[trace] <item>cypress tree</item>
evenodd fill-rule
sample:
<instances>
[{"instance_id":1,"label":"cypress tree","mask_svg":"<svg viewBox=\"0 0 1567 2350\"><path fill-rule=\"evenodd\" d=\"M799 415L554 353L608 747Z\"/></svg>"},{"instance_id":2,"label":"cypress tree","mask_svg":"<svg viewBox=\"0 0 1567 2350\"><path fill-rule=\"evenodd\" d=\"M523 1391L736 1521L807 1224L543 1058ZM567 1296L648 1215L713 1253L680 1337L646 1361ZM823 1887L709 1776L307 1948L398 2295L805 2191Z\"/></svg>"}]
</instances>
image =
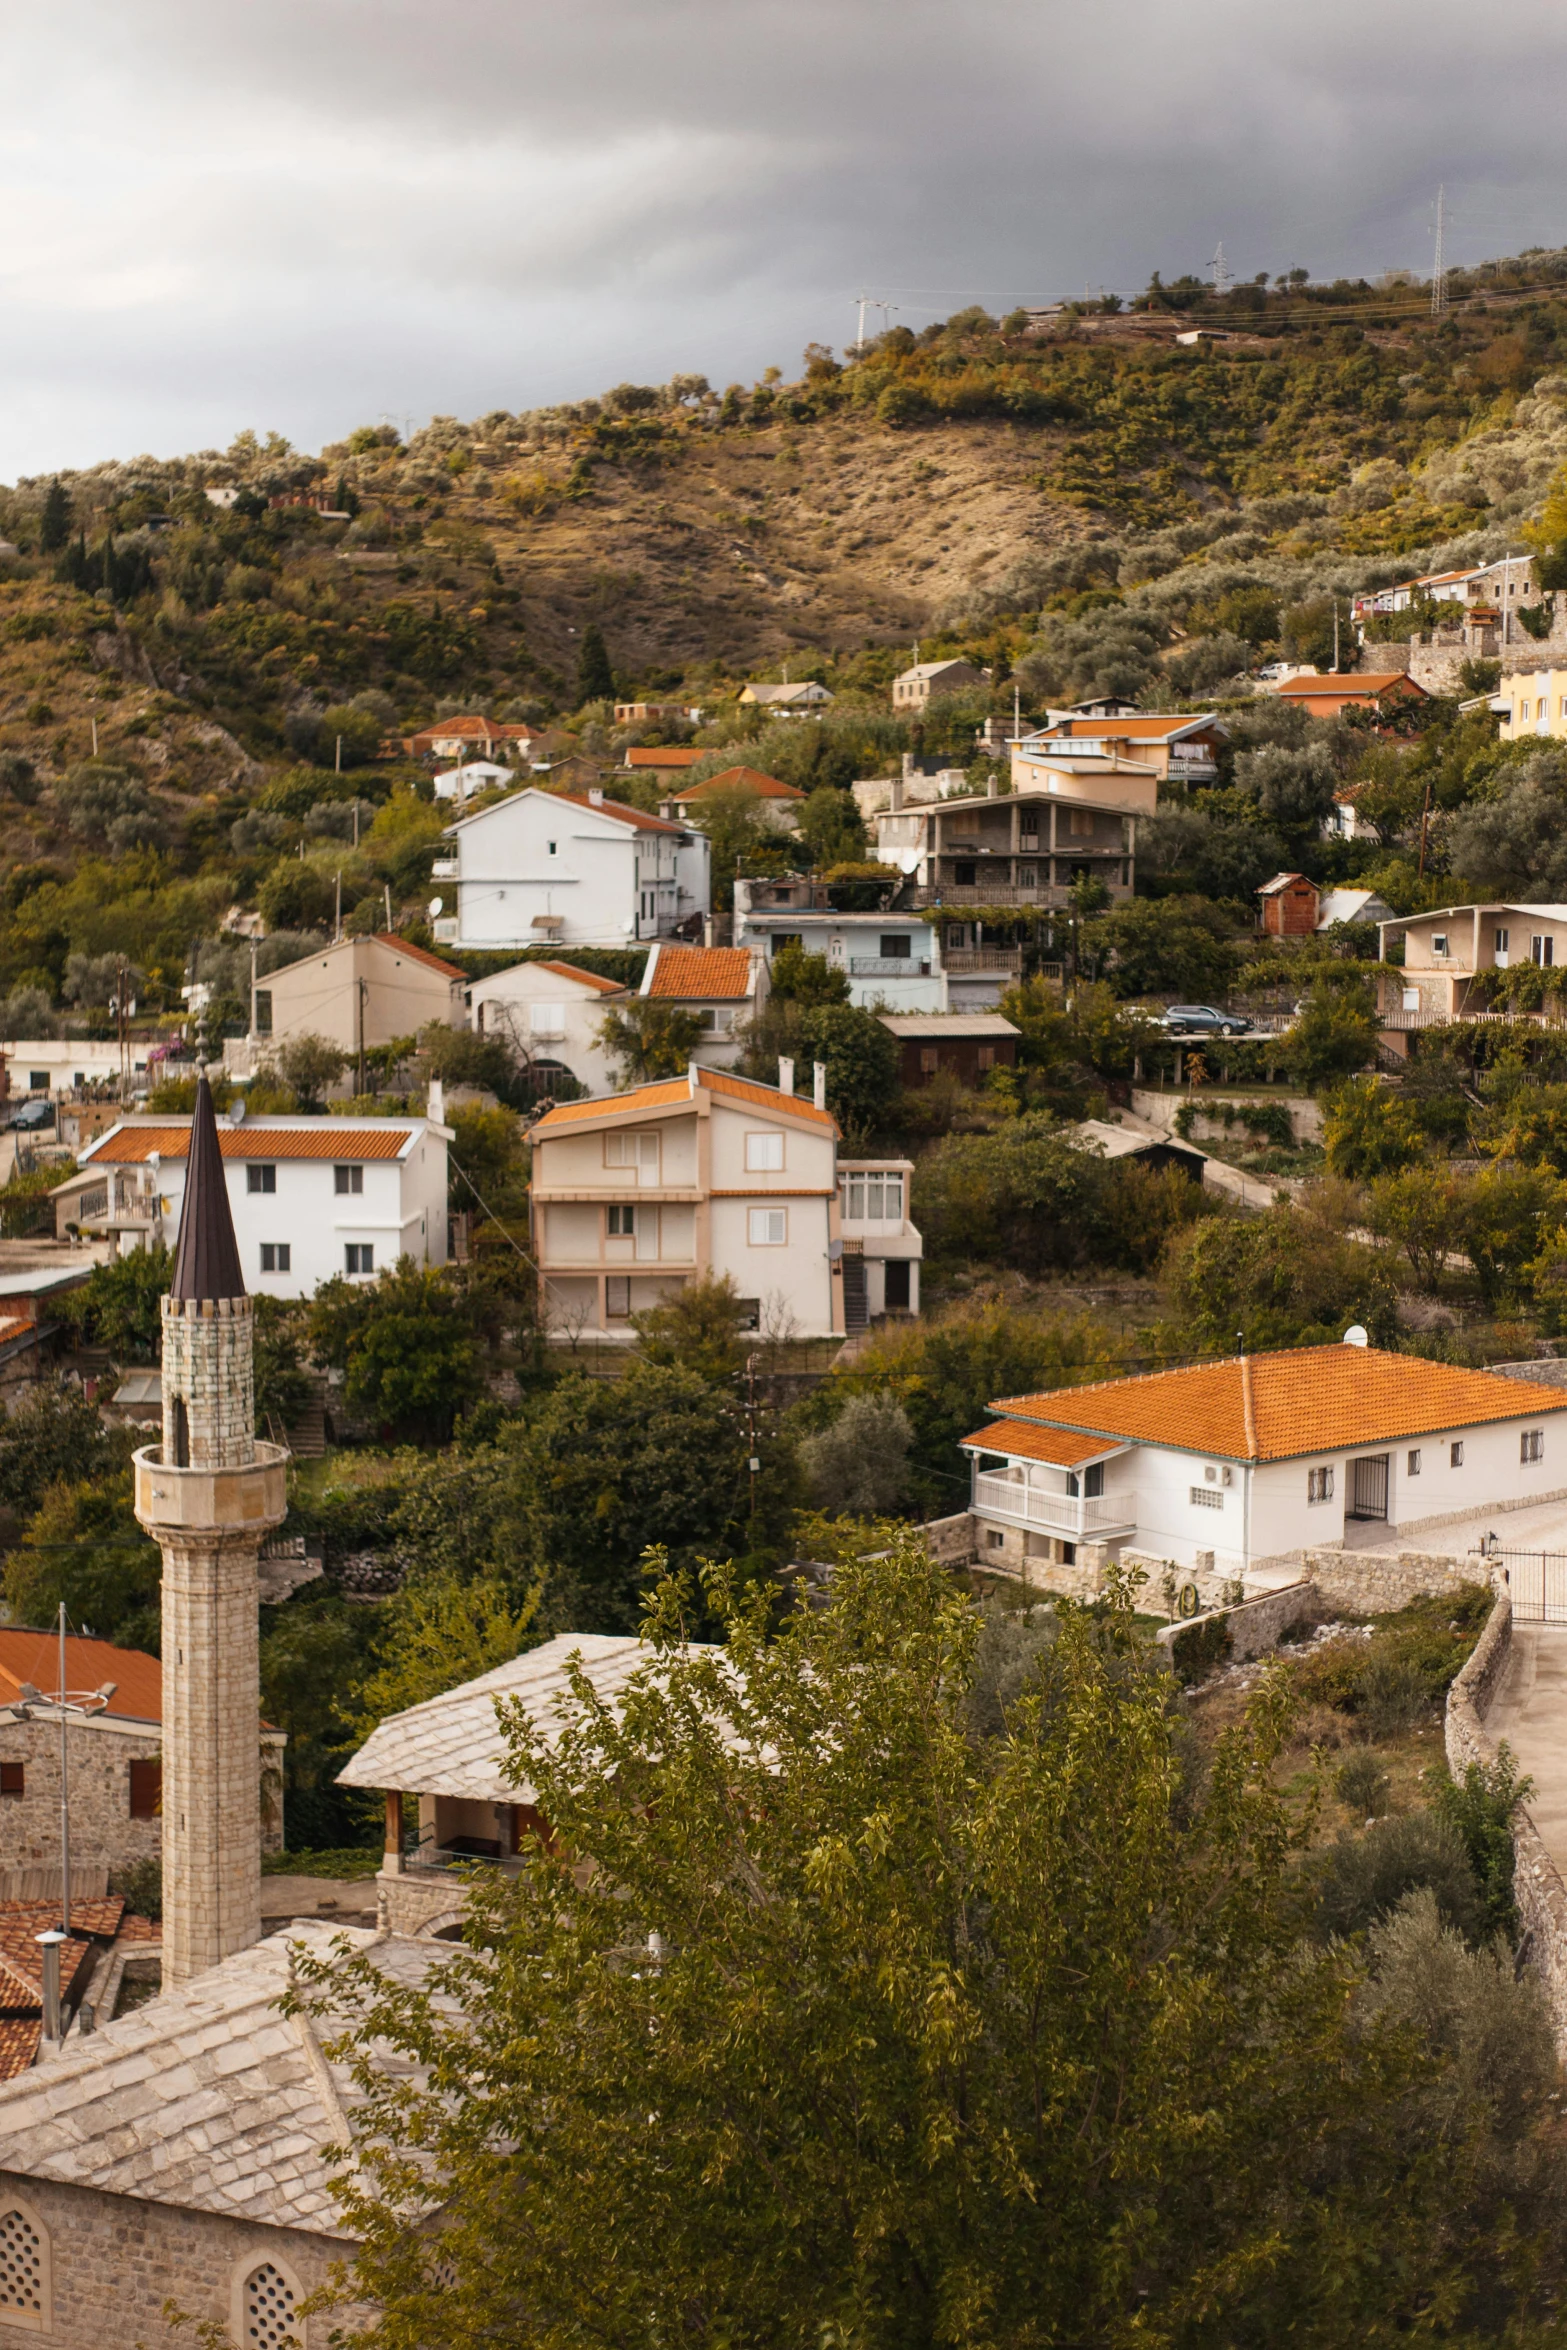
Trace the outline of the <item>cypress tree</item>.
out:
<instances>
[{"instance_id":1,"label":"cypress tree","mask_svg":"<svg viewBox=\"0 0 1567 2350\"><path fill-rule=\"evenodd\" d=\"M39 532L39 547L41 552L54 553L66 546L69 537L71 518L71 503L59 480L55 476L46 494L41 514Z\"/></svg>"},{"instance_id":2,"label":"cypress tree","mask_svg":"<svg viewBox=\"0 0 1567 2350\"><path fill-rule=\"evenodd\" d=\"M579 707L593 701L615 699L615 681L603 635L597 623L592 621L584 631L580 648L577 679L577 701Z\"/></svg>"}]
</instances>

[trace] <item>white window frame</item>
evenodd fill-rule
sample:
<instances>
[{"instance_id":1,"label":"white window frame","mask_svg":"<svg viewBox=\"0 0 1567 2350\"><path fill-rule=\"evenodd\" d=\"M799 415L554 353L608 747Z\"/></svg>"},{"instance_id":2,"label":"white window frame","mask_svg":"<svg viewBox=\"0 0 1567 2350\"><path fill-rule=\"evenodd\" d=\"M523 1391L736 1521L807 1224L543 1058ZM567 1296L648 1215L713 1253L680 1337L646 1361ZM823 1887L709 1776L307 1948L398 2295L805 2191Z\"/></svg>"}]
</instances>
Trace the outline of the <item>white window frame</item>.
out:
<instances>
[{"instance_id":1,"label":"white window frame","mask_svg":"<svg viewBox=\"0 0 1567 2350\"><path fill-rule=\"evenodd\" d=\"M748 1211L748 1245L769 1247L786 1246L788 1239L788 1210L782 1207L751 1207Z\"/></svg>"},{"instance_id":2,"label":"white window frame","mask_svg":"<svg viewBox=\"0 0 1567 2350\"><path fill-rule=\"evenodd\" d=\"M745 1137L745 1166L747 1172L784 1172L786 1161L786 1137L780 1129L747 1130Z\"/></svg>"}]
</instances>

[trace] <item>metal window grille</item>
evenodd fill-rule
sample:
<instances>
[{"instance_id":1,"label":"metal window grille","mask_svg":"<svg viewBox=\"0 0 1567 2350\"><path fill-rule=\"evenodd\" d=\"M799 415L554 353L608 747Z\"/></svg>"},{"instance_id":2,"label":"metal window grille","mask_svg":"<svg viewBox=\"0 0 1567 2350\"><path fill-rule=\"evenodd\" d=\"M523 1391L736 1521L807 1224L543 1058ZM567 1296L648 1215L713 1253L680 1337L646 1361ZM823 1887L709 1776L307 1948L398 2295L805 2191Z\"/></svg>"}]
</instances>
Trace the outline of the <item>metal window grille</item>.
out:
<instances>
[{"instance_id":1,"label":"metal window grille","mask_svg":"<svg viewBox=\"0 0 1567 2350\"><path fill-rule=\"evenodd\" d=\"M1543 1456L1543 1430L1522 1431L1520 1442L1520 1459L1523 1464L1538 1462Z\"/></svg>"},{"instance_id":2,"label":"metal window grille","mask_svg":"<svg viewBox=\"0 0 1567 2350\"><path fill-rule=\"evenodd\" d=\"M1334 1471L1331 1466L1308 1471L1308 1505L1331 1501L1334 1495Z\"/></svg>"}]
</instances>

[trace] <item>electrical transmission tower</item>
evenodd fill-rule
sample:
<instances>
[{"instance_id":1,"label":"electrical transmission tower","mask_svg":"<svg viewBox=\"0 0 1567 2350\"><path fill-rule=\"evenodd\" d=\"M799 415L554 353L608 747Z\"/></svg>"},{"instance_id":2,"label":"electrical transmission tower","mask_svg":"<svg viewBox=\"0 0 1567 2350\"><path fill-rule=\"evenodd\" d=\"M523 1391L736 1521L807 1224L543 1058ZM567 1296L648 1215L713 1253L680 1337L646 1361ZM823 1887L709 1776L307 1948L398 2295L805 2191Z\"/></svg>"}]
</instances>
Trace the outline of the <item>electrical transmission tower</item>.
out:
<instances>
[{"instance_id":1,"label":"electrical transmission tower","mask_svg":"<svg viewBox=\"0 0 1567 2350\"><path fill-rule=\"evenodd\" d=\"M1223 296L1229 289L1233 281L1225 260L1222 238L1216 248L1216 252L1210 265L1213 275L1215 295Z\"/></svg>"},{"instance_id":2,"label":"electrical transmission tower","mask_svg":"<svg viewBox=\"0 0 1567 2350\"><path fill-rule=\"evenodd\" d=\"M1431 313L1434 319L1440 319L1446 314L1447 304L1444 238L1445 218L1445 186L1440 184L1436 201L1434 258L1431 290Z\"/></svg>"}]
</instances>

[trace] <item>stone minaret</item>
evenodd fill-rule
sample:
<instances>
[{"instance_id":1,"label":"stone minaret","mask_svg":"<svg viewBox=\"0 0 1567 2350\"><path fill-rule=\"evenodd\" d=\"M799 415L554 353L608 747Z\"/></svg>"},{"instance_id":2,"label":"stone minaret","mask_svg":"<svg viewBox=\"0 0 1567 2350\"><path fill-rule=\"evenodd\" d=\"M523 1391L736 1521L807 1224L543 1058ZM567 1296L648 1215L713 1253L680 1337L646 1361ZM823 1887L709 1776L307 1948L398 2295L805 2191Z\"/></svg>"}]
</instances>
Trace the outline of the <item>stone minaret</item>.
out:
<instances>
[{"instance_id":1,"label":"stone minaret","mask_svg":"<svg viewBox=\"0 0 1567 2350\"><path fill-rule=\"evenodd\" d=\"M204 1077L198 1085L172 1287L162 1306L163 1442L136 1454L136 1516L162 1548L162 1639L163 1987L185 1981L259 1939L261 1806L258 1629L258 1551L261 1538L285 1515L285 1449L254 1439L252 1306L241 1273L210 1090Z\"/></svg>"}]
</instances>

